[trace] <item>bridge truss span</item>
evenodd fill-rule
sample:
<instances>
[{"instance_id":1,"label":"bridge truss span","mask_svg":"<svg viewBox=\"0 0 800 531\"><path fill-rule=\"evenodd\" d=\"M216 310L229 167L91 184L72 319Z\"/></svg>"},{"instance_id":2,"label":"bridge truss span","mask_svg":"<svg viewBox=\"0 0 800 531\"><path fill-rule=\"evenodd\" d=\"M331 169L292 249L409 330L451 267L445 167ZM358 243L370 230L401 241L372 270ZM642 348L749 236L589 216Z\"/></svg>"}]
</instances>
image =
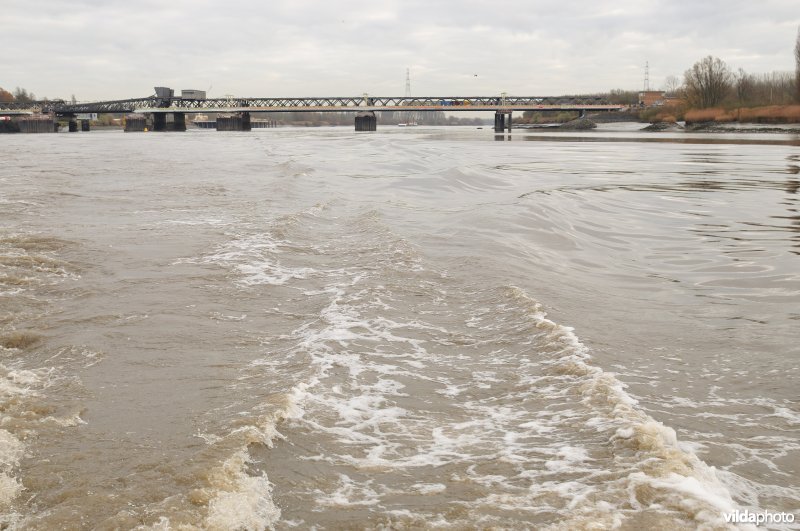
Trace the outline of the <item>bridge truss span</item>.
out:
<instances>
[{"instance_id":1,"label":"bridge truss span","mask_svg":"<svg viewBox=\"0 0 800 531\"><path fill-rule=\"evenodd\" d=\"M579 97L489 97L481 96L395 97L367 96L357 97L270 98L234 98L197 100L173 98L166 104L144 106L137 108L141 110L147 109L151 112L165 112L170 109L174 112L239 112L248 110L252 112L275 112L314 111L322 112L351 111L441 111L532 110L568 109L573 110L619 110L624 106L609 103L599 96Z\"/></svg>"},{"instance_id":2,"label":"bridge truss span","mask_svg":"<svg viewBox=\"0 0 800 531\"><path fill-rule=\"evenodd\" d=\"M126 130L149 130L158 131L173 130L186 131L186 114L220 114L215 123L225 128L229 125L237 130L251 130L251 113L306 112L354 112L357 131L375 131L379 112L441 112L472 111L495 112L495 131L511 130L513 111L577 111L581 117L587 112L622 111L628 107L612 103L600 96L520 97L512 96L420 96L388 97L364 95L355 97L253 98L192 98L174 97L172 89L157 87L156 96L95 102L69 103L59 100L24 103L0 103L0 116L13 117L14 115L43 113L69 119L70 131L77 131L78 119L88 131L89 121L78 116L89 114L116 113L130 115L126 121ZM169 114L173 120L168 129Z\"/></svg>"},{"instance_id":3,"label":"bridge truss span","mask_svg":"<svg viewBox=\"0 0 800 531\"><path fill-rule=\"evenodd\" d=\"M487 111L562 110L610 111L624 109L622 105L613 104L598 96L520 97L470 96L387 97L363 95L358 97L259 98L224 98L204 99L164 98L150 97L80 103L70 103L59 100L28 103L0 103L0 113L9 114L26 110L64 115L88 113L129 113L133 112L156 113L182 112L187 113L262 112L348 112L375 111Z\"/></svg>"}]
</instances>

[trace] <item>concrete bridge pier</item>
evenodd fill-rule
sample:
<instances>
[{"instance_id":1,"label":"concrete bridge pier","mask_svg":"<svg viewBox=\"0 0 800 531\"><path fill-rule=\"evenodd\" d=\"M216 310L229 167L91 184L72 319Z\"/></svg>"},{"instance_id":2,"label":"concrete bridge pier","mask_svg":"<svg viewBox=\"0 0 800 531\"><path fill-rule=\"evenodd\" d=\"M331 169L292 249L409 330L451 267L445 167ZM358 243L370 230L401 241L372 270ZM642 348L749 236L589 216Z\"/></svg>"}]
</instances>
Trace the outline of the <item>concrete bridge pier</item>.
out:
<instances>
[{"instance_id":1,"label":"concrete bridge pier","mask_svg":"<svg viewBox=\"0 0 800 531\"><path fill-rule=\"evenodd\" d=\"M162 132L165 131L186 131L186 124L185 113L181 112L168 113L162 112L152 113L152 131Z\"/></svg>"},{"instance_id":2,"label":"concrete bridge pier","mask_svg":"<svg viewBox=\"0 0 800 531\"><path fill-rule=\"evenodd\" d=\"M78 122L76 118L72 117L70 117L68 123L68 131L71 132L78 132Z\"/></svg>"},{"instance_id":3,"label":"concrete bridge pier","mask_svg":"<svg viewBox=\"0 0 800 531\"><path fill-rule=\"evenodd\" d=\"M355 131L377 131L377 117L373 111L367 111L365 112L357 112L355 119Z\"/></svg>"},{"instance_id":4,"label":"concrete bridge pier","mask_svg":"<svg viewBox=\"0 0 800 531\"><path fill-rule=\"evenodd\" d=\"M249 112L243 112L235 115L225 116L218 116L216 119L216 127L217 131L251 131L251 117Z\"/></svg>"},{"instance_id":5,"label":"concrete bridge pier","mask_svg":"<svg viewBox=\"0 0 800 531\"><path fill-rule=\"evenodd\" d=\"M50 133L55 132L54 125L54 116L46 114L23 116L17 120L0 122L5 125L0 131L1 132L41 133Z\"/></svg>"},{"instance_id":6,"label":"concrete bridge pier","mask_svg":"<svg viewBox=\"0 0 800 531\"><path fill-rule=\"evenodd\" d=\"M81 131L85 132L89 132L90 130L90 121L88 120L81 120L80 123L81 127Z\"/></svg>"},{"instance_id":7,"label":"concrete bridge pier","mask_svg":"<svg viewBox=\"0 0 800 531\"><path fill-rule=\"evenodd\" d=\"M147 128L147 119L144 115L138 114L130 114L125 117L125 121L124 132L144 132Z\"/></svg>"},{"instance_id":8,"label":"concrete bridge pier","mask_svg":"<svg viewBox=\"0 0 800 531\"><path fill-rule=\"evenodd\" d=\"M153 131L166 131L167 119L166 113L162 113L153 113Z\"/></svg>"},{"instance_id":9,"label":"concrete bridge pier","mask_svg":"<svg viewBox=\"0 0 800 531\"><path fill-rule=\"evenodd\" d=\"M175 131L182 131L180 132L186 131L186 124L185 113L177 112L173 114L173 123Z\"/></svg>"},{"instance_id":10,"label":"concrete bridge pier","mask_svg":"<svg viewBox=\"0 0 800 531\"><path fill-rule=\"evenodd\" d=\"M512 126L512 111L496 111L495 118L495 132L503 132L507 126L508 131L511 132ZM506 122L506 115L508 115L507 118L507 125Z\"/></svg>"}]
</instances>

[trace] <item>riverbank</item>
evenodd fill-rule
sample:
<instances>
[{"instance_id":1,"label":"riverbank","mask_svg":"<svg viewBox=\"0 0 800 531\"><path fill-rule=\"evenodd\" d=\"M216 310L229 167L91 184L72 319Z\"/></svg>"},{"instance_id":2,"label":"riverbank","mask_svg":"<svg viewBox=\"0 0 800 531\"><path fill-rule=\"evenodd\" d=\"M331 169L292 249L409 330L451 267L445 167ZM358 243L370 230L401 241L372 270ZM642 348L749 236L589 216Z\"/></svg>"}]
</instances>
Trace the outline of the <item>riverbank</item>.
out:
<instances>
[{"instance_id":1,"label":"riverbank","mask_svg":"<svg viewBox=\"0 0 800 531\"><path fill-rule=\"evenodd\" d=\"M800 134L800 124L775 124L707 122L694 123L678 122L673 121L651 123L634 120L624 122L614 121L597 121L592 117L588 119L581 119L561 124L515 124L514 129L538 131L588 131L596 129L600 126L600 131L616 130L620 127L629 132L639 131L657 133L672 133L679 132L702 133L737 133L748 134L755 133Z\"/></svg>"},{"instance_id":2,"label":"riverbank","mask_svg":"<svg viewBox=\"0 0 800 531\"><path fill-rule=\"evenodd\" d=\"M800 124L770 124L748 123L735 123L715 122L706 122L686 124L685 130L693 132L706 132L713 133L717 132L724 133L777 133L800 134Z\"/></svg>"},{"instance_id":3,"label":"riverbank","mask_svg":"<svg viewBox=\"0 0 800 531\"><path fill-rule=\"evenodd\" d=\"M698 123L661 122L653 123L641 129L642 131L653 132L674 132L678 131L695 132L722 133L767 133L790 134L800 134L800 125L792 124L783 124L731 123L721 123L711 121Z\"/></svg>"},{"instance_id":4,"label":"riverbank","mask_svg":"<svg viewBox=\"0 0 800 531\"><path fill-rule=\"evenodd\" d=\"M691 109L685 112L684 118L687 123L711 122L722 123L784 124L800 124L800 105L773 105L757 107L726 109L721 108Z\"/></svg>"}]
</instances>

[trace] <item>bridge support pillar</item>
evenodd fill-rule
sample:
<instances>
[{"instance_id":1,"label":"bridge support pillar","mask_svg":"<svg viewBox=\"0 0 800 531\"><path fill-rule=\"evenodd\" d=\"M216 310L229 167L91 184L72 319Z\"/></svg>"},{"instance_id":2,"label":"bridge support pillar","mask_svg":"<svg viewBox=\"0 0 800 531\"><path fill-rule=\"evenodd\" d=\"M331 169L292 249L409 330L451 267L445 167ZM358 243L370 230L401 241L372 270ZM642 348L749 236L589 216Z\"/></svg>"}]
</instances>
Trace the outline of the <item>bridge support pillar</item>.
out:
<instances>
[{"instance_id":1,"label":"bridge support pillar","mask_svg":"<svg viewBox=\"0 0 800 531\"><path fill-rule=\"evenodd\" d=\"M377 131L377 117L373 111L366 111L357 113L355 119L355 131Z\"/></svg>"},{"instance_id":2,"label":"bridge support pillar","mask_svg":"<svg viewBox=\"0 0 800 531\"><path fill-rule=\"evenodd\" d=\"M505 128L505 114L500 112L496 112L495 117L495 121L494 126L495 132L503 132Z\"/></svg>"},{"instance_id":3,"label":"bridge support pillar","mask_svg":"<svg viewBox=\"0 0 800 531\"><path fill-rule=\"evenodd\" d=\"M174 120L173 118L174 131L186 131L186 126L185 113L179 113L177 112L173 114Z\"/></svg>"},{"instance_id":4,"label":"bridge support pillar","mask_svg":"<svg viewBox=\"0 0 800 531\"><path fill-rule=\"evenodd\" d=\"M88 120L81 120L81 131L85 132L89 132L90 130L90 121Z\"/></svg>"},{"instance_id":5,"label":"bridge support pillar","mask_svg":"<svg viewBox=\"0 0 800 531\"><path fill-rule=\"evenodd\" d=\"M167 118L165 113L153 113L153 131L166 131Z\"/></svg>"},{"instance_id":6,"label":"bridge support pillar","mask_svg":"<svg viewBox=\"0 0 800 531\"><path fill-rule=\"evenodd\" d=\"M217 131L251 131L251 118L249 112L244 112L236 115L222 116L218 116L215 122Z\"/></svg>"},{"instance_id":7,"label":"bridge support pillar","mask_svg":"<svg viewBox=\"0 0 800 531\"><path fill-rule=\"evenodd\" d=\"M512 126L512 111L496 111L495 118L495 132L503 132L507 128L510 133ZM507 124L506 121L506 114L507 116Z\"/></svg>"},{"instance_id":8,"label":"bridge support pillar","mask_svg":"<svg viewBox=\"0 0 800 531\"><path fill-rule=\"evenodd\" d=\"M145 116L140 114L129 114L125 118L124 132L142 132L147 130L147 120Z\"/></svg>"},{"instance_id":9,"label":"bridge support pillar","mask_svg":"<svg viewBox=\"0 0 800 531\"><path fill-rule=\"evenodd\" d=\"M31 115L19 117L17 120L0 122L3 126L0 130L0 132L42 133L50 133L54 132L54 128L53 124L54 120L52 115L42 114L40 115Z\"/></svg>"},{"instance_id":10,"label":"bridge support pillar","mask_svg":"<svg viewBox=\"0 0 800 531\"><path fill-rule=\"evenodd\" d=\"M78 122L75 118L70 118L68 124L68 128L69 132L78 132Z\"/></svg>"}]
</instances>

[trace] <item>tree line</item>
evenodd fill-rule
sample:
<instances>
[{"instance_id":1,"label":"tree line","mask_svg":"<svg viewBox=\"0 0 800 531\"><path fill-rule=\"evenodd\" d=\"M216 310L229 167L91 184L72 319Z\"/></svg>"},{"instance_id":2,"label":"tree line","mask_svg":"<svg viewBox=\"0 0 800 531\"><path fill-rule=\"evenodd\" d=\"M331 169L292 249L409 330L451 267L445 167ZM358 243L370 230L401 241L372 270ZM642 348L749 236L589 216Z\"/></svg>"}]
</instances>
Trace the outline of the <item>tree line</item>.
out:
<instances>
[{"instance_id":1,"label":"tree line","mask_svg":"<svg viewBox=\"0 0 800 531\"><path fill-rule=\"evenodd\" d=\"M677 84L673 89L673 95L684 101L687 107L693 109L706 109L718 107L732 108L737 106L741 108L749 108L761 106L787 106L800 103L800 28L798 29L794 47L795 72L775 72L764 74L750 74L740 68L735 72L720 58L708 56L698 61L685 72L682 85Z\"/></svg>"},{"instance_id":2,"label":"tree line","mask_svg":"<svg viewBox=\"0 0 800 531\"><path fill-rule=\"evenodd\" d=\"M684 84L679 89L679 93L690 107L701 109L729 105L748 107L770 105L788 105L800 102L800 89L797 82L800 77L800 59L798 59L795 73L787 72L774 72L766 74L750 74L741 69L734 73L723 60L711 56L707 56L694 64L684 75ZM798 33L797 54L800 58L800 33Z\"/></svg>"},{"instance_id":3,"label":"tree line","mask_svg":"<svg viewBox=\"0 0 800 531\"><path fill-rule=\"evenodd\" d=\"M0 102L10 103L11 102L31 102L36 101L36 96L31 92L29 92L25 89L18 87L12 93L0 87Z\"/></svg>"},{"instance_id":4,"label":"tree line","mask_svg":"<svg viewBox=\"0 0 800 531\"><path fill-rule=\"evenodd\" d=\"M794 72L789 71L760 74L749 73L740 68L735 72L720 58L708 56L701 59L685 72L682 79L672 75L666 78L663 90L668 98L676 100L681 103L671 105L674 111L684 112L690 109L706 109L718 107L735 108L749 108L763 106L787 106L800 103L800 27L798 31L794 47ZM615 89L606 94L607 99L612 103L631 106L638 104L639 91ZM643 114L655 114L659 111L655 109Z\"/></svg>"}]
</instances>

